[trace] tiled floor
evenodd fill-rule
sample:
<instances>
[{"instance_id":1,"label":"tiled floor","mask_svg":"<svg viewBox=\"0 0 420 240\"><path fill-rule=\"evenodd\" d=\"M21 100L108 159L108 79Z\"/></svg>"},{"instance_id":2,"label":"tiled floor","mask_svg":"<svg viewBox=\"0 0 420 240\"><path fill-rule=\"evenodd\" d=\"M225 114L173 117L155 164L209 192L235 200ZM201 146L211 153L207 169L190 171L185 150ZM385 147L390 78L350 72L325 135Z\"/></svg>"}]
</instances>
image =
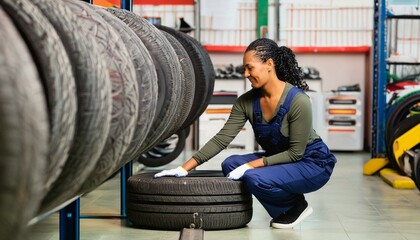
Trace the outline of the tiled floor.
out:
<instances>
[{"instance_id":1,"label":"tiled floor","mask_svg":"<svg viewBox=\"0 0 420 240\"><path fill-rule=\"evenodd\" d=\"M338 161L331 180L324 188L316 192L306 195L308 202L314 208L314 213L303 222L293 229L286 230L272 229L269 226L270 217L255 199L254 204L254 214L252 220L245 228L221 231L205 231L204 240L244 240L276 240L280 239L295 240L299 239L330 240L416 240L420 239L420 195L418 189L408 190L393 189L377 176L362 176L362 166L369 158L369 153L335 153ZM125 221L117 219L82 219L80 239L85 240L123 240L127 239L164 240L179 240L179 231L157 231L138 229L128 226ZM119 214L119 177L115 177L81 199L81 214ZM36 224L28 235L28 239L39 240L59 240L58 214L54 214ZM227 156L231 154L233 150L226 150L207 163L199 167L199 169L220 169L220 162ZM183 153L179 158L164 168L171 168L181 163L191 153ZM140 167L136 163L135 170Z\"/></svg>"}]
</instances>

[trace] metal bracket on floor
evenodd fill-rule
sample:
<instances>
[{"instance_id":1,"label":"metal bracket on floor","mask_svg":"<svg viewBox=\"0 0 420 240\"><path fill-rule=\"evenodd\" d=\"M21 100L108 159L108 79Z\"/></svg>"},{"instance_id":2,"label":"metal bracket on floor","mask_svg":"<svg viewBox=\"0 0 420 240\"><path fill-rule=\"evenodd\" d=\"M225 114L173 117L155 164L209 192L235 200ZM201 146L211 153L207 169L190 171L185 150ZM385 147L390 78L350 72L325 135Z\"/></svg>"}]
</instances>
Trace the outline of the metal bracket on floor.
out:
<instances>
[{"instance_id":1,"label":"metal bracket on floor","mask_svg":"<svg viewBox=\"0 0 420 240\"><path fill-rule=\"evenodd\" d=\"M59 228L60 240L80 240L80 219L83 218L99 219L102 218L117 218L126 219L126 184L128 179L132 174L132 161L123 166L120 171L120 200L120 215L112 216L80 216L80 197L59 211L60 218Z\"/></svg>"},{"instance_id":2,"label":"metal bracket on floor","mask_svg":"<svg viewBox=\"0 0 420 240\"><path fill-rule=\"evenodd\" d=\"M197 225L196 221L199 216L199 212L198 214L197 212L193 214L193 223L190 224L190 228L183 228L180 233L180 237L179 240L203 240L204 238L204 231L202 228L203 221L201 217L199 219L199 227L197 230Z\"/></svg>"}]
</instances>

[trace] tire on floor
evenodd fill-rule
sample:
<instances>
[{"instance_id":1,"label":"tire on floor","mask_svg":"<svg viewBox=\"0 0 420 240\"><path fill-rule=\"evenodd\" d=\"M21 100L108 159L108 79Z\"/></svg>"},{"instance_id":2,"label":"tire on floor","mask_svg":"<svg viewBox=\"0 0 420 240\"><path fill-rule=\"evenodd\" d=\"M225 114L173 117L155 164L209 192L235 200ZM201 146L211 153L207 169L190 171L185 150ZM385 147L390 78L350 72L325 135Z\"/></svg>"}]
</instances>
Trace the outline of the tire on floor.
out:
<instances>
[{"instance_id":1,"label":"tire on floor","mask_svg":"<svg viewBox=\"0 0 420 240\"><path fill-rule=\"evenodd\" d=\"M183 178L169 177L165 177L154 179L153 176L156 172L146 172L130 177L127 183L127 217L136 227L152 229L173 230L180 230L185 227L189 227L194 221L193 214L198 213L198 219L202 219L202 228L208 230L239 228L245 226L252 219L252 196L244 187L241 181L233 181L229 180L219 171L202 171L198 170L190 172L188 176Z\"/></svg>"}]
</instances>

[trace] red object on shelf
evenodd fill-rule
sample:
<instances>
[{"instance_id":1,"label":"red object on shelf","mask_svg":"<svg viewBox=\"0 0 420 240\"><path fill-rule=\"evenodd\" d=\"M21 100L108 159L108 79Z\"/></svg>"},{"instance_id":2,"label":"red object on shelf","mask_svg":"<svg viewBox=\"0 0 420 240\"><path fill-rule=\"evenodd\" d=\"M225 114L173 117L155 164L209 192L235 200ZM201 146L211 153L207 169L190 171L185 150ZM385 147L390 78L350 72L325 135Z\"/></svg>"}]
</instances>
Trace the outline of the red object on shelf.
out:
<instances>
[{"instance_id":1,"label":"red object on shelf","mask_svg":"<svg viewBox=\"0 0 420 240\"><path fill-rule=\"evenodd\" d=\"M238 52L242 53L246 50L247 46L234 46L212 45L203 45L204 49L209 52Z\"/></svg>"},{"instance_id":2,"label":"red object on shelf","mask_svg":"<svg viewBox=\"0 0 420 240\"><path fill-rule=\"evenodd\" d=\"M388 84L386 87L387 91L391 92L401 90L403 90L407 88L405 87L416 86L420 85L420 83L413 81L403 81L395 83L391 84Z\"/></svg>"},{"instance_id":3,"label":"red object on shelf","mask_svg":"<svg viewBox=\"0 0 420 240\"><path fill-rule=\"evenodd\" d=\"M342 47L292 47L292 50L297 53L365 53L370 51L370 46L344 46Z\"/></svg>"},{"instance_id":4,"label":"red object on shelf","mask_svg":"<svg viewBox=\"0 0 420 240\"><path fill-rule=\"evenodd\" d=\"M370 46L361 46L357 47L292 47L291 49L296 53L362 53L369 52L370 50ZM241 53L245 51L247 47L248 46L240 46L218 45L204 45L204 48L209 52L237 52L237 53L241 52Z\"/></svg>"}]
</instances>

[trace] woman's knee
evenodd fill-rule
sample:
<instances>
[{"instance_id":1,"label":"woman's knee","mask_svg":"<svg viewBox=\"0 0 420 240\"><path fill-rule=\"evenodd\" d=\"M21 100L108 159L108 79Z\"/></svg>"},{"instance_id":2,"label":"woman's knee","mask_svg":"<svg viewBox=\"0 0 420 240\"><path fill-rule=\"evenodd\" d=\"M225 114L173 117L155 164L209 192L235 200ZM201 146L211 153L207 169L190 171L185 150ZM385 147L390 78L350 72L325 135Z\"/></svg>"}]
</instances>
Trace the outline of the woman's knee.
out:
<instances>
[{"instance_id":1,"label":"woman's knee","mask_svg":"<svg viewBox=\"0 0 420 240\"><path fill-rule=\"evenodd\" d=\"M239 163L238 165L238 159L239 155L232 155L228 157L221 163L222 170L224 174L225 175L226 175L240 165Z\"/></svg>"},{"instance_id":2,"label":"woman's knee","mask_svg":"<svg viewBox=\"0 0 420 240\"><path fill-rule=\"evenodd\" d=\"M252 170L249 170L245 172L241 180L242 180L246 187L251 193L255 193L260 187L259 181L258 180Z\"/></svg>"}]
</instances>

